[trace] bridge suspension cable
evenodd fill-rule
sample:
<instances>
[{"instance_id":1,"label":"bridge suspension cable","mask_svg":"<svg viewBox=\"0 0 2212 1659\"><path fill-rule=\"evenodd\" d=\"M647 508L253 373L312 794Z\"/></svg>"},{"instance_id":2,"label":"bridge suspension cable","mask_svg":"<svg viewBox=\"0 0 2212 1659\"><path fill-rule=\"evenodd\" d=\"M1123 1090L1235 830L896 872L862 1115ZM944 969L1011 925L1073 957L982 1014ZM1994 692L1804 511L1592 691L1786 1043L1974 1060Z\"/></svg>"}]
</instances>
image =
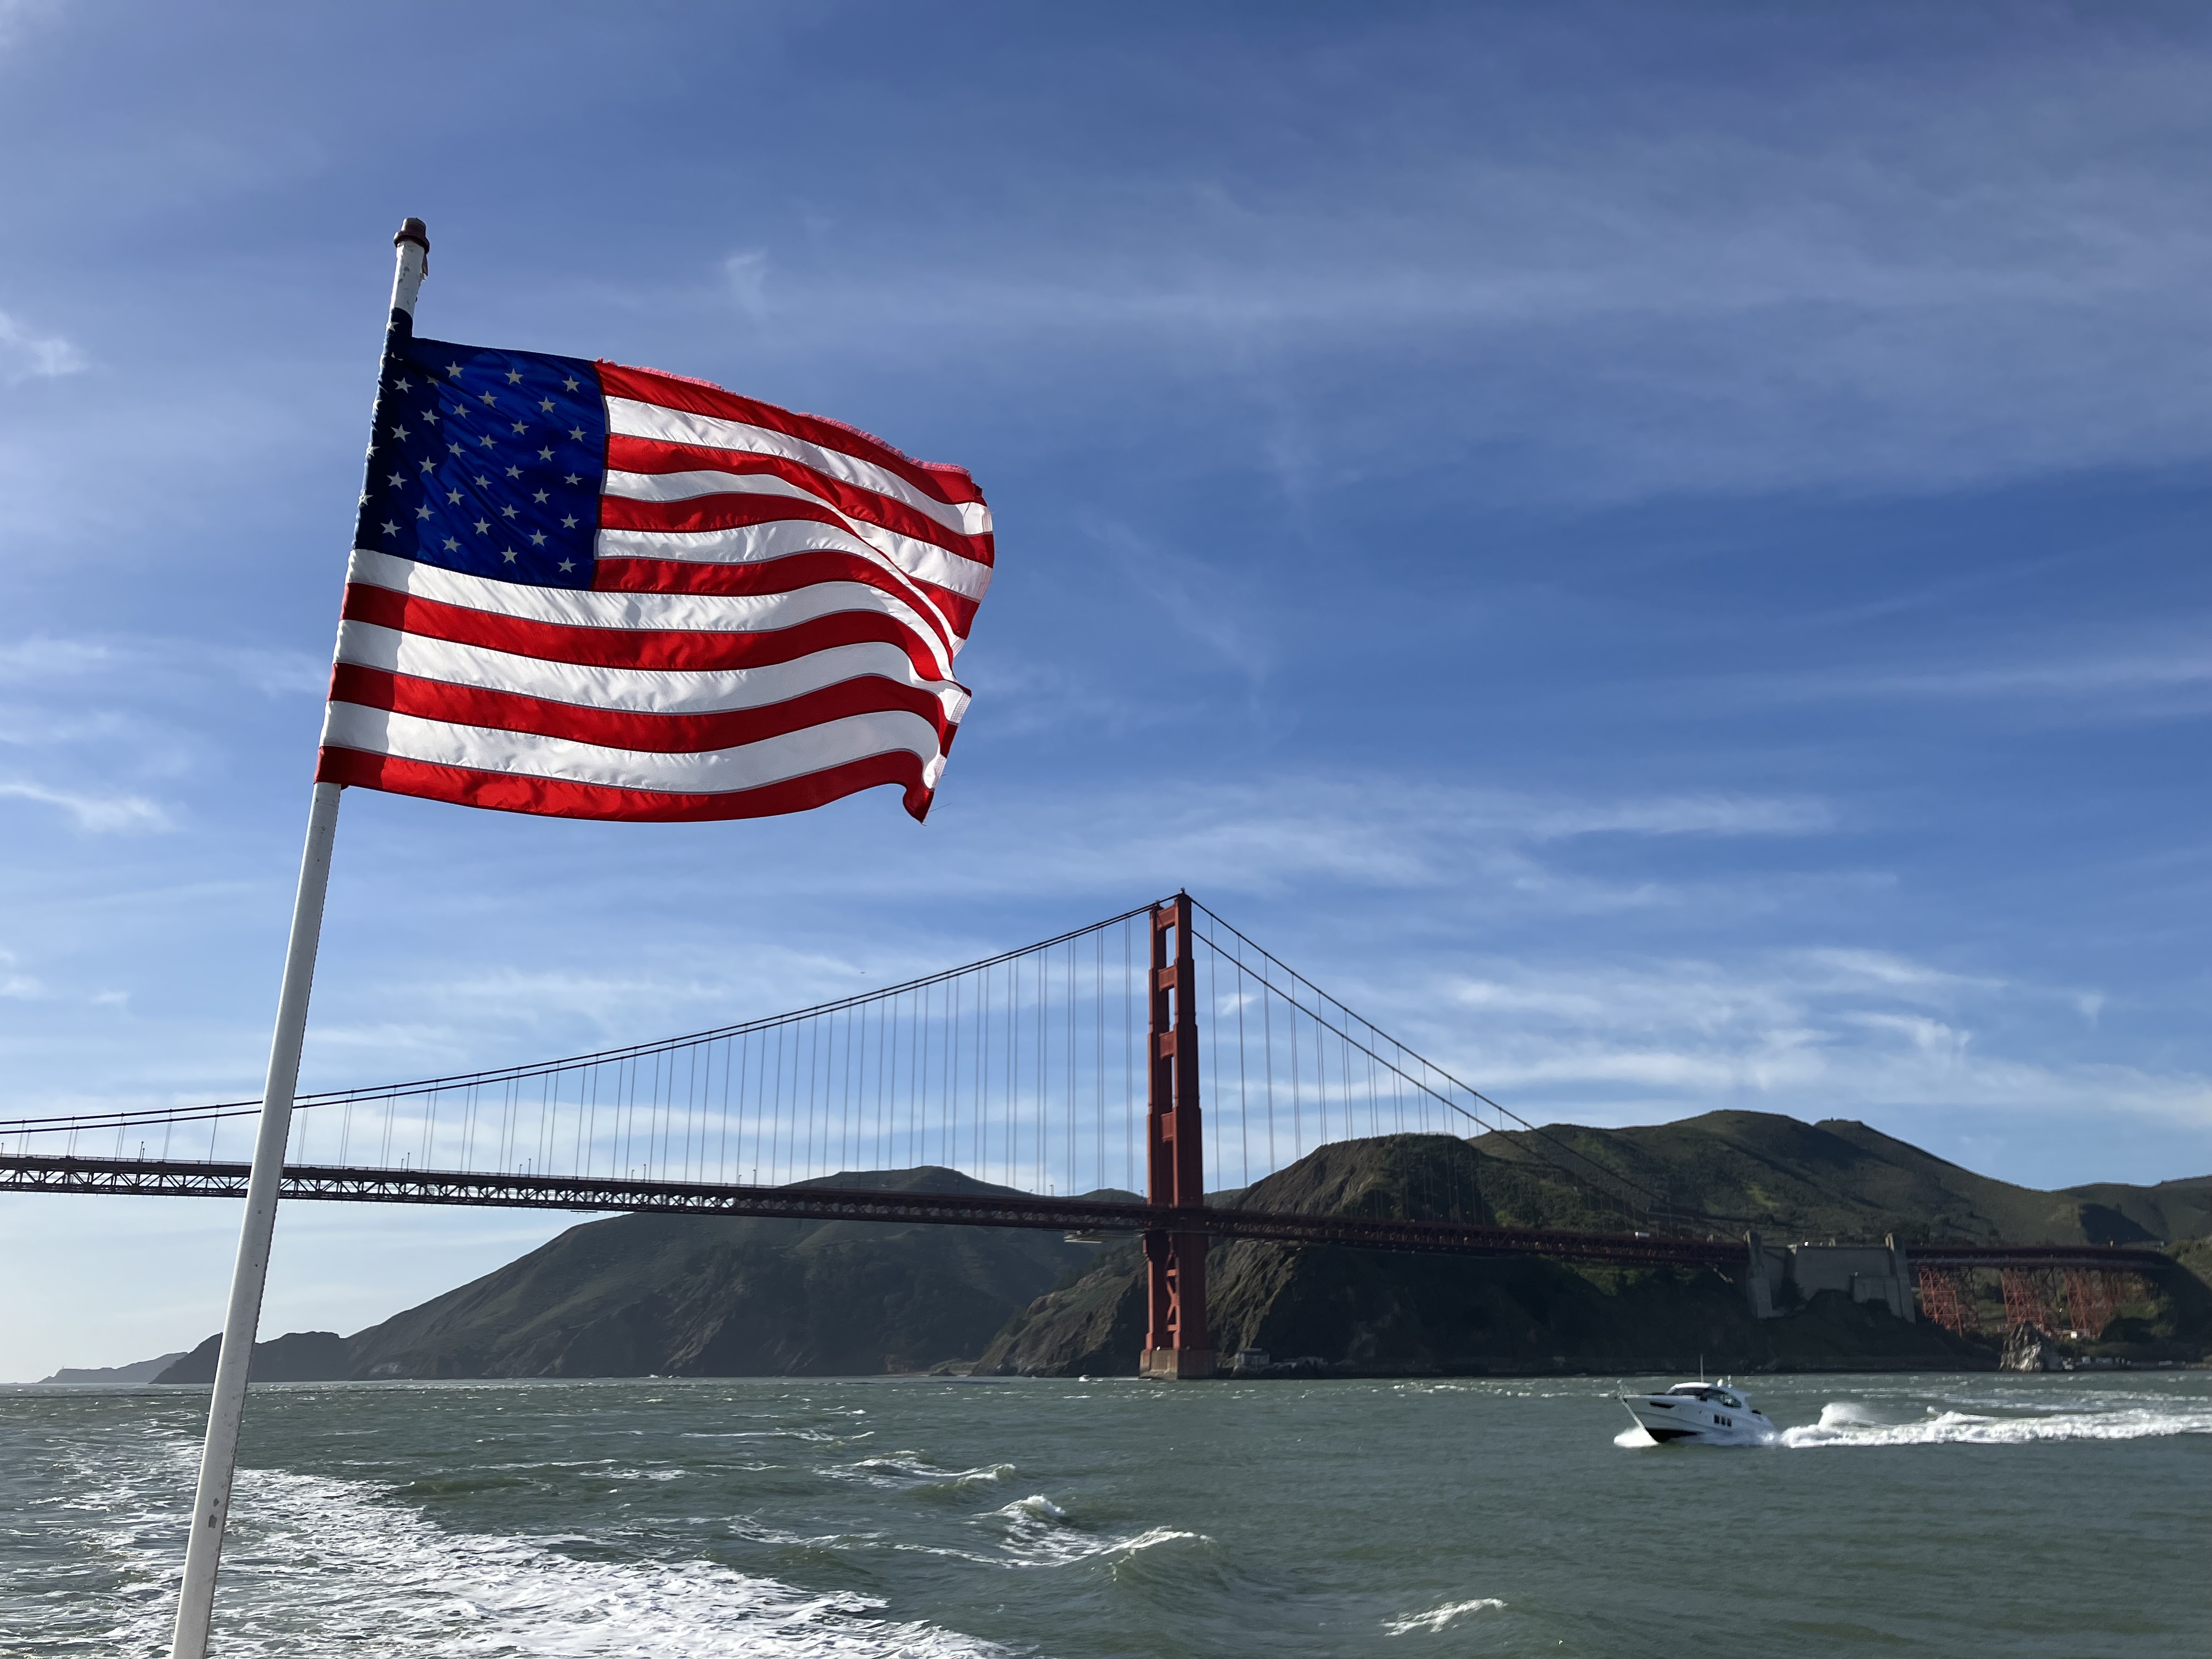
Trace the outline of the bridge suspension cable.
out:
<instances>
[{"instance_id":1,"label":"bridge suspension cable","mask_svg":"<svg viewBox=\"0 0 2212 1659\"><path fill-rule=\"evenodd\" d=\"M902 982L705 1031L551 1060L299 1096L287 1164L567 1179L773 1186L853 1172L939 1165L995 1185L1045 1195L1142 1193L1144 1187L1150 904L1008 951ZM1480 1188L1517 1164L1583 1194L1586 1210L1646 1227L1668 1213L1664 1200L1559 1141L1358 1014L1205 906L1194 903L1204 1031L1206 1164L1212 1186L1241 1190L1331 1141L1402 1133L1482 1137L1506 1164L1479 1179L1472 1166L1423 1201L1435 1218L1477 1223L1496 1207ZM0 1120L0 1152L216 1163L244 1158L258 1102L239 1101Z\"/></svg>"}]
</instances>

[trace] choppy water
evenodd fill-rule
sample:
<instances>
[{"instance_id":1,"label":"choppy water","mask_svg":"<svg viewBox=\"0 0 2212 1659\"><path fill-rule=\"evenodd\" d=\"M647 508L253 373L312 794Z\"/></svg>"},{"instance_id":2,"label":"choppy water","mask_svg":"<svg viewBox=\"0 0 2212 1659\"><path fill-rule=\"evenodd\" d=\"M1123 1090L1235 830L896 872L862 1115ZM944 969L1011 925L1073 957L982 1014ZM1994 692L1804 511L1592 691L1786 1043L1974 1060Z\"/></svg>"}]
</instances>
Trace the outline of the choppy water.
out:
<instances>
[{"instance_id":1,"label":"choppy water","mask_svg":"<svg viewBox=\"0 0 2212 1659\"><path fill-rule=\"evenodd\" d=\"M2201 1656L2212 1651L2212 1375L2136 1373L2112 1377L1781 1378L1754 1388L1783 1443L1756 1450L1624 1446L1609 1384L1582 1381L1150 1384L915 1380L295 1386L256 1389L216 1626L222 1656L799 1656L1552 1655L1648 1659L1820 1659L1834 1655ZM176 1390L0 1390L0 1652L28 1656L163 1652L204 1395Z\"/></svg>"}]
</instances>

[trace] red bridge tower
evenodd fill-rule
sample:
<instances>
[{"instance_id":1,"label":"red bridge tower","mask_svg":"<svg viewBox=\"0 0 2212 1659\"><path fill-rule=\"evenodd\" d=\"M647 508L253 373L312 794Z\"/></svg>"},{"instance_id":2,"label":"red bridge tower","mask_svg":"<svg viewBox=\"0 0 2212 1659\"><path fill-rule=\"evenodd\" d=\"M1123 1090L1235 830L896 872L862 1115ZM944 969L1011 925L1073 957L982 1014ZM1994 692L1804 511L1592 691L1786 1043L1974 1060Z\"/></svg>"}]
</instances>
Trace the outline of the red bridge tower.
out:
<instances>
[{"instance_id":1,"label":"red bridge tower","mask_svg":"<svg viewBox=\"0 0 2212 1659\"><path fill-rule=\"evenodd\" d=\"M1152 912L1147 1134L1149 1203L1187 1211L1205 1206L1192 900L1181 893ZM1212 1376L1214 1358L1206 1319L1206 1259L1209 1238L1204 1231L1170 1231L1163 1226L1143 1235L1148 1289L1148 1332L1139 1370L1146 1376L1178 1379Z\"/></svg>"}]
</instances>

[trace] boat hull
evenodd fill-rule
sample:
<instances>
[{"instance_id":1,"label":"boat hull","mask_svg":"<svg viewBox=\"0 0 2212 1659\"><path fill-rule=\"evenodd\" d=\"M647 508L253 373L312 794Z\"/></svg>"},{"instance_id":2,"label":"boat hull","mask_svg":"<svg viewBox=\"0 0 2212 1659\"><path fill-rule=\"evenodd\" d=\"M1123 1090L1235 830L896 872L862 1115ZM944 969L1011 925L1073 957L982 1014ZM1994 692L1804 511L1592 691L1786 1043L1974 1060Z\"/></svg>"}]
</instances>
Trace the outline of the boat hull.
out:
<instances>
[{"instance_id":1,"label":"boat hull","mask_svg":"<svg viewBox=\"0 0 2212 1659\"><path fill-rule=\"evenodd\" d=\"M1656 1443L1753 1445L1771 1443L1778 1436L1771 1419L1746 1407L1727 1407L1694 1398L1678 1396L1622 1396L1621 1402L1634 1420Z\"/></svg>"}]
</instances>

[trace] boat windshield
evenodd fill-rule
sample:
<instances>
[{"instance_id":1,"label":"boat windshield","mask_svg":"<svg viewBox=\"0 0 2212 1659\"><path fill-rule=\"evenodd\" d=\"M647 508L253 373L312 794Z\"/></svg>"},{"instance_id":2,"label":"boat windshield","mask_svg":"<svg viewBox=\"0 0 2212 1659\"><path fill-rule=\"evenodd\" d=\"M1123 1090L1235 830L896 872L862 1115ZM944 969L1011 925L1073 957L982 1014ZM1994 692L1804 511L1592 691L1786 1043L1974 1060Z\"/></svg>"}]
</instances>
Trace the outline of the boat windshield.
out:
<instances>
[{"instance_id":1,"label":"boat windshield","mask_svg":"<svg viewBox=\"0 0 2212 1659\"><path fill-rule=\"evenodd\" d=\"M1747 1402L1732 1391L1713 1385L1700 1383L1681 1383L1672 1386L1667 1392L1669 1396L1686 1396L1738 1409L1747 1408Z\"/></svg>"}]
</instances>

